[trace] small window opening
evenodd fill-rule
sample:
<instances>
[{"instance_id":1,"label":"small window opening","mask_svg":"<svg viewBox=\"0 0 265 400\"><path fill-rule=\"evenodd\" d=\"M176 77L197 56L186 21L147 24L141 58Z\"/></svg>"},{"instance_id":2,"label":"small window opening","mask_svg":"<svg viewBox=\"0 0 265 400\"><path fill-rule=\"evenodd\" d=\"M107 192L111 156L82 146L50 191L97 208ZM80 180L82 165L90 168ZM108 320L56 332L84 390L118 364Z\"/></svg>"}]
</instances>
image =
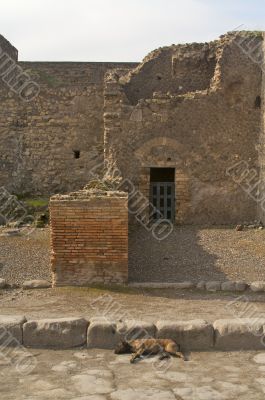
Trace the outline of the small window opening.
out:
<instances>
[{"instance_id":1,"label":"small window opening","mask_svg":"<svg viewBox=\"0 0 265 400\"><path fill-rule=\"evenodd\" d=\"M79 159L80 157L80 151L78 150L74 150L73 153L74 153L74 157L75 159Z\"/></svg>"},{"instance_id":2,"label":"small window opening","mask_svg":"<svg viewBox=\"0 0 265 400\"><path fill-rule=\"evenodd\" d=\"M257 96L255 100L255 108L261 108L261 97L259 96Z\"/></svg>"}]
</instances>

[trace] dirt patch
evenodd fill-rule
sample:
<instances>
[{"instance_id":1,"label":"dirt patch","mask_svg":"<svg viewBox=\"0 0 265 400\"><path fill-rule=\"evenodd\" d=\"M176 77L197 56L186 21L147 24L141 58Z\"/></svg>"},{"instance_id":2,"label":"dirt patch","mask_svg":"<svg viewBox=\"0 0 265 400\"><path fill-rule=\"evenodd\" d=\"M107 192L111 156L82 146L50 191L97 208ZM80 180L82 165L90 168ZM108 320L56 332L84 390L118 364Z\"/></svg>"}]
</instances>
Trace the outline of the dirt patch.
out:
<instances>
[{"instance_id":1,"label":"dirt patch","mask_svg":"<svg viewBox=\"0 0 265 400\"><path fill-rule=\"evenodd\" d=\"M115 288L107 290L100 288L67 288L28 290L0 290L0 304L1 314L22 314L30 318L41 318L71 316L96 317L105 317L109 320L138 319L153 322L161 319L178 320L185 320L201 318L211 322L220 318L234 318L238 317L265 318L264 308L265 294L256 294L248 291L242 295L223 292L217 293L200 292L193 290L178 291L170 289L165 290L153 289L141 289Z\"/></svg>"}]
</instances>

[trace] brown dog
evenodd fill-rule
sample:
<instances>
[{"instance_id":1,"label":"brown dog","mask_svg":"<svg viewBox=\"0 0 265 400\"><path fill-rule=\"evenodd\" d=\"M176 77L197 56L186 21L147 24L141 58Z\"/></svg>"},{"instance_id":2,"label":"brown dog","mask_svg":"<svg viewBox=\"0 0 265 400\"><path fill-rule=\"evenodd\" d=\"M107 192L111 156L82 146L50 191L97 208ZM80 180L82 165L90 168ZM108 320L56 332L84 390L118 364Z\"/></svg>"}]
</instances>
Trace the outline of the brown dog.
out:
<instances>
[{"instance_id":1,"label":"brown dog","mask_svg":"<svg viewBox=\"0 0 265 400\"><path fill-rule=\"evenodd\" d=\"M124 354L133 353L132 357L130 361L132 363L138 358L139 358L143 355L153 355L160 354L159 360L161 360L165 358L169 358L171 356L179 357L184 359L183 355L180 351L179 346L173 340L169 339L137 339L139 340L124 341L126 340L121 341L117 346L115 350L115 354Z\"/></svg>"}]
</instances>

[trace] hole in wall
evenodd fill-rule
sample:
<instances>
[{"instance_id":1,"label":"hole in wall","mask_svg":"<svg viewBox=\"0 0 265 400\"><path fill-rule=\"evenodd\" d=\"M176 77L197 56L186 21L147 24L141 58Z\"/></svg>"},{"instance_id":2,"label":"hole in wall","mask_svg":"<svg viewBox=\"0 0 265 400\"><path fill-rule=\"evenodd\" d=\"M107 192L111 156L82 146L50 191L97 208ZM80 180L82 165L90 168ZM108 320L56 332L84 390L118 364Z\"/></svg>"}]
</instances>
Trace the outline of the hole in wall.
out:
<instances>
[{"instance_id":1,"label":"hole in wall","mask_svg":"<svg viewBox=\"0 0 265 400\"><path fill-rule=\"evenodd\" d=\"M171 162L171 157L167 158L168 163L170 160Z\"/></svg>"},{"instance_id":2,"label":"hole in wall","mask_svg":"<svg viewBox=\"0 0 265 400\"><path fill-rule=\"evenodd\" d=\"M160 74L158 75L157 76L157 80L162 80L162 76Z\"/></svg>"},{"instance_id":3,"label":"hole in wall","mask_svg":"<svg viewBox=\"0 0 265 400\"><path fill-rule=\"evenodd\" d=\"M261 108L261 97L259 96L257 96L255 100L255 108Z\"/></svg>"},{"instance_id":4,"label":"hole in wall","mask_svg":"<svg viewBox=\"0 0 265 400\"><path fill-rule=\"evenodd\" d=\"M74 153L74 157L75 159L79 159L80 157L80 150L74 150L73 153Z\"/></svg>"}]
</instances>

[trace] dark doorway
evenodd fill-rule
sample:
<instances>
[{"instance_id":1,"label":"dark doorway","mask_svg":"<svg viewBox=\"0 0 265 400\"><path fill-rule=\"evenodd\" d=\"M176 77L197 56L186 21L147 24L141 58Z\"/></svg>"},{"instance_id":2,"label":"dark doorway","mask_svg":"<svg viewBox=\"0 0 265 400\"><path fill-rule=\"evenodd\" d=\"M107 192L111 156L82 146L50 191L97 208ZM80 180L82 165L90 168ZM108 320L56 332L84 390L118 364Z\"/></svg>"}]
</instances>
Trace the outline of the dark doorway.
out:
<instances>
[{"instance_id":1,"label":"dark doorway","mask_svg":"<svg viewBox=\"0 0 265 400\"><path fill-rule=\"evenodd\" d=\"M151 168L150 171L150 182L175 182L175 168Z\"/></svg>"},{"instance_id":2,"label":"dark doorway","mask_svg":"<svg viewBox=\"0 0 265 400\"><path fill-rule=\"evenodd\" d=\"M175 168L150 168L150 201L152 205L150 215L151 213L151 218L156 220L163 219L174 221L175 209Z\"/></svg>"}]
</instances>

